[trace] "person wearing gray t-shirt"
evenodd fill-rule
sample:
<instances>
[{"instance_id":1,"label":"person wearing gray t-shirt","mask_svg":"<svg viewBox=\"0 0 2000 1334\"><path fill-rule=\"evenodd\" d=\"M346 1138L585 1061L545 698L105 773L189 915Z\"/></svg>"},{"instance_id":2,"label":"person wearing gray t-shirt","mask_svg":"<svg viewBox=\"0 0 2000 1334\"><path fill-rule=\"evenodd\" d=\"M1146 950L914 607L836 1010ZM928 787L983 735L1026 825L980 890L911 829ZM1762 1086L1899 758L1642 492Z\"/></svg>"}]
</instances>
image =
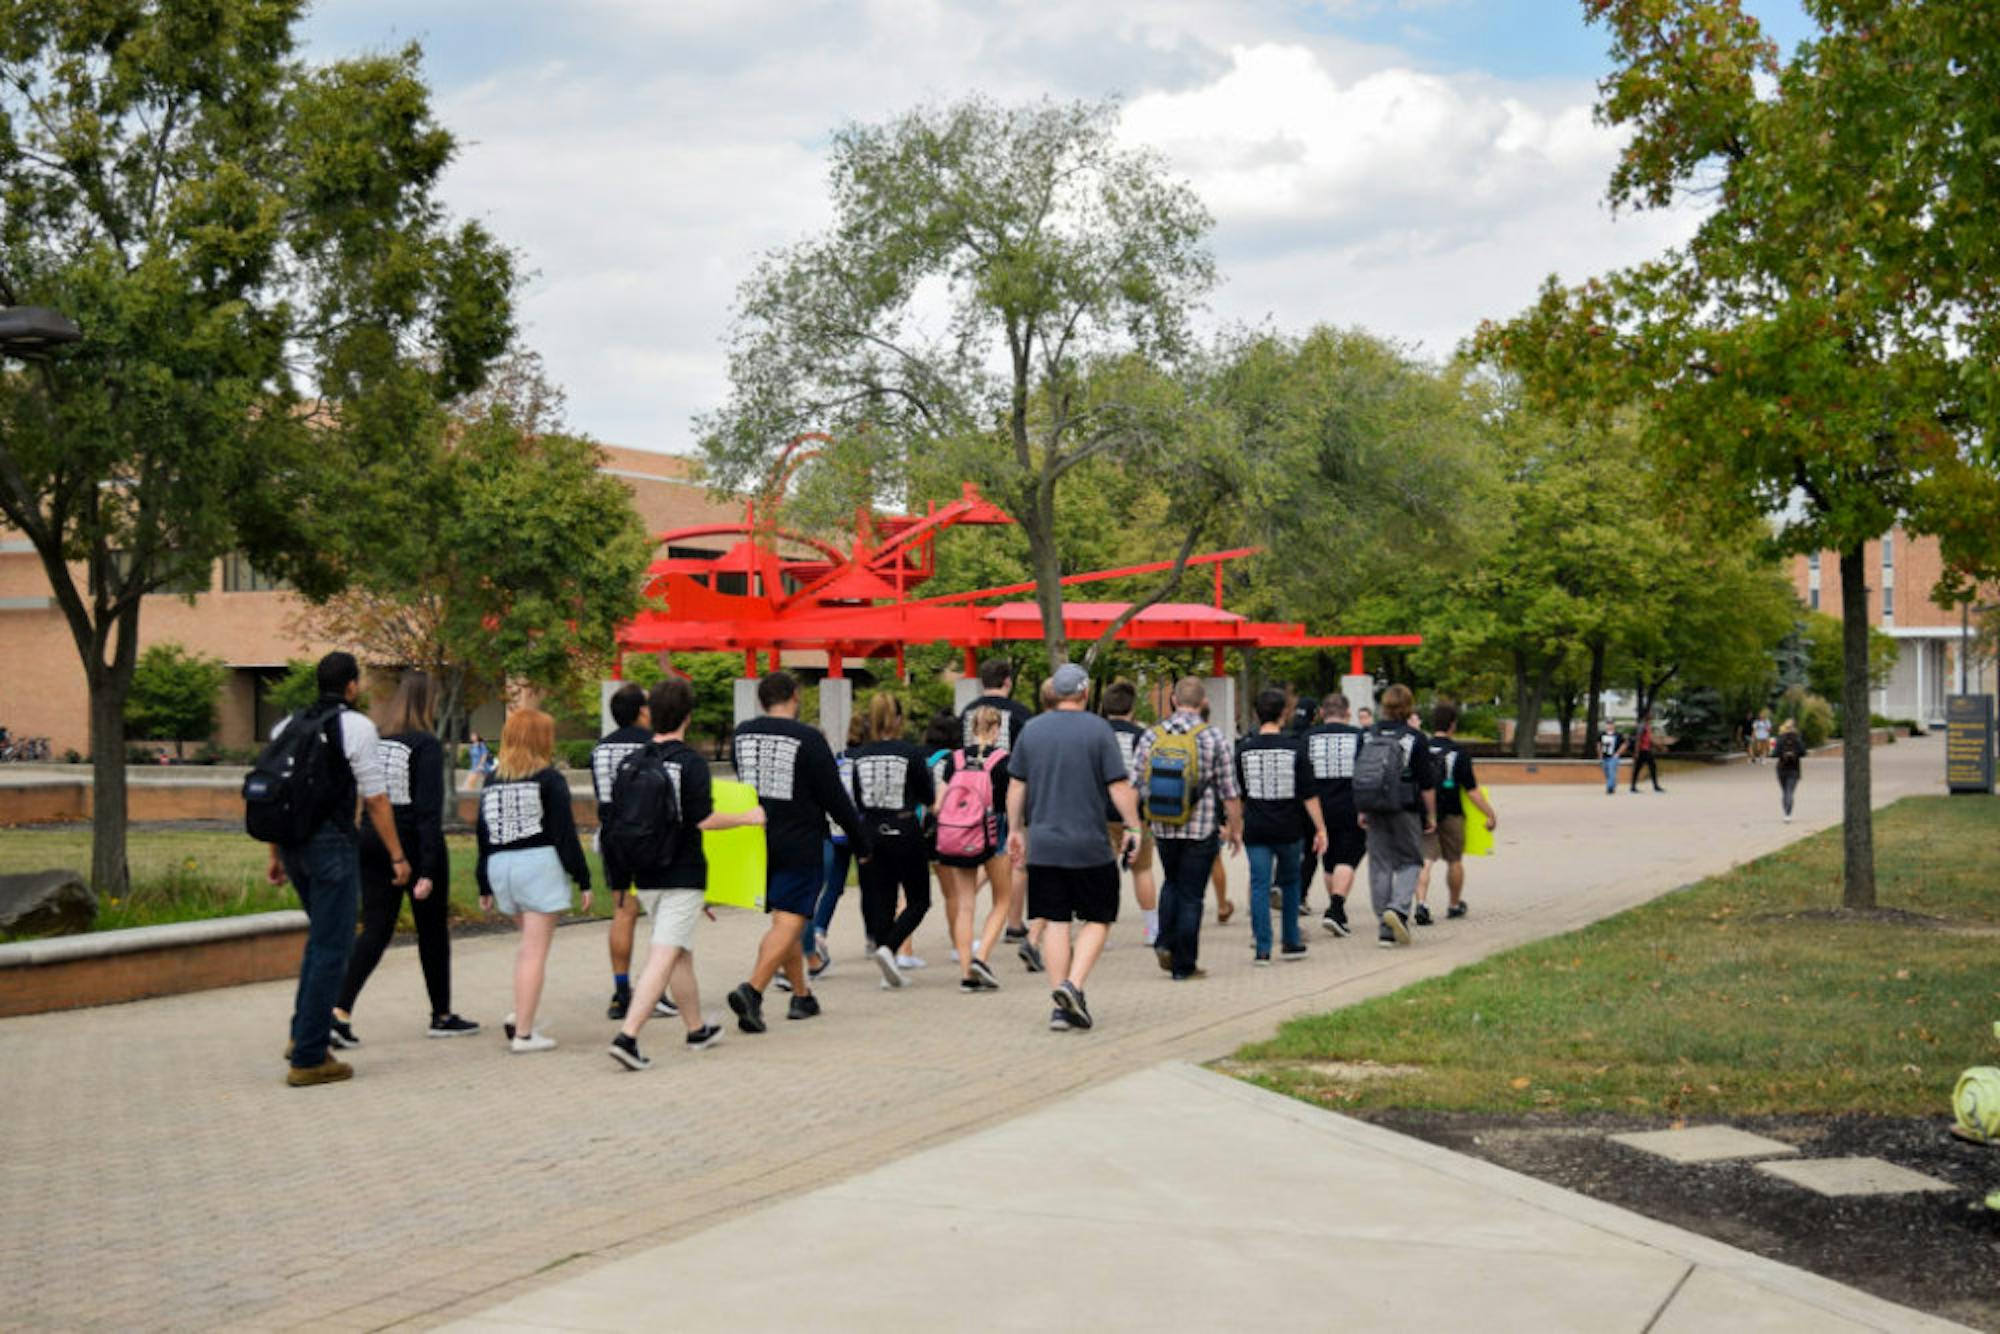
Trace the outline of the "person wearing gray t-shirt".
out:
<instances>
[{"instance_id":1,"label":"person wearing gray t-shirt","mask_svg":"<svg viewBox=\"0 0 2000 1334\"><path fill-rule=\"evenodd\" d=\"M1058 979L1049 1026L1058 1031L1093 1027L1082 986L1104 947L1118 908L1120 883L1118 862L1110 857L1103 831L1103 809L1107 797L1123 818L1126 830L1123 857L1137 852L1139 816L1136 796L1111 726L1086 708L1090 677L1080 665L1063 664L1049 680L1056 705L1022 729L1009 760L1008 853L1014 865L1027 867L1027 914L1041 926L1043 956L1051 978ZM1070 922L1079 923L1072 943Z\"/></svg>"}]
</instances>

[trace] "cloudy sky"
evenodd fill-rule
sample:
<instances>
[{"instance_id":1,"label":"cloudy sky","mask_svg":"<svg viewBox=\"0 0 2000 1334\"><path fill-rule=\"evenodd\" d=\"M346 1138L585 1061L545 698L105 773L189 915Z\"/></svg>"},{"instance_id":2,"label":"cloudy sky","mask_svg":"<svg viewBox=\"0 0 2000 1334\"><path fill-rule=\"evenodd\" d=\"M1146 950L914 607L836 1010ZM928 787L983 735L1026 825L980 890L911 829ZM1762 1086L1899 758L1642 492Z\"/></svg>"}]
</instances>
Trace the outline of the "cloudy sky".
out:
<instances>
[{"instance_id":1,"label":"cloudy sky","mask_svg":"<svg viewBox=\"0 0 2000 1334\"><path fill-rule=\"evenodd\" d=\"M689 419L726 396L722 345L736 288L759 255L825 224L824 154L830 129L977 90L1003 100L1119 97L1126 137L1160 150L1209 204L1222 283L1208 305L1212 322L1359 325L1444 355L1482 319L1518 310L1551 270L1576 277L1648 255L1686 232L1688 215L1611 217L1601 194L1618 142L1590 117L1606 41L1566 0L656 0L323 0L308 26L309 52L320 59L420 41L443 120L463 142L446 187L450 203L520 250L533 276L521 308L526 336L569 392L572 423L605 442L681 453L692 448ZM1787 47L1808 32L1795 0L1749 0L1748 6Z\"/></svg>"}]
</instances>

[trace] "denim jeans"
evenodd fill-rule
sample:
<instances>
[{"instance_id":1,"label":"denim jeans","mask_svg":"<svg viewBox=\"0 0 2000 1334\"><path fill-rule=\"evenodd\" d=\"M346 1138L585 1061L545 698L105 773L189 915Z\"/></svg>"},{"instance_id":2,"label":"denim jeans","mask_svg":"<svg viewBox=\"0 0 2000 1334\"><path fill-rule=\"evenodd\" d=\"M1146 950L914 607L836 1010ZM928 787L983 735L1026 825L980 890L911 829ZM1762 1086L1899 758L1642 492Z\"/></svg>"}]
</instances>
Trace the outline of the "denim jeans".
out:
<instances>
[{"instance_id":1,"label":"denim jeans","mask_svg":"<svg viewBox=\"0 0 2000 1334\"><path fill-rule=\"evenodd\" d=\"M1619 758L1613 756L1602 758L1601 762L1605 776L1608 793L1615 793L1618 783Z\"/></svg>"},{"instance_id":2,"label":"denim jeans","mask_svg":"<svg viewBox=\"0 0 2000 1334\"><path fill-rule=\"evenodd\" d=\"M823 883L814 914L814 930L816 938L824 938L829 931L834 914L846 886L851 858L850 845L844 841L837 843L830 838L823 842ZM805 942L808 952L814 952L814 940Z\"/></svg>"},{"instance_id":3,"label":"denim jeans","mask_svg":"<svg viewBox=\"0 0 2000 1334\"><path fill-rule=\"evenodd\" d=\"M1260 956L1268 956L1272 949L1270 892L1274 879L1282 895L1282 937L1286 945L1303 945L1299 924L1301 889L1301 844L1294 842L1278 844L1245 844L1250 873L1249 906L1255 951Z\"/></svg>"},{"instance_id":4,"label":"denim jeans","mask_svg":"<svg viewBox=\"0 0 2000 1334\"><path fill-rule=\"evenodd\" d=\"M1161 865L1159 908L1160 918L1156 947L1170 951L1172 973L1176 978L1185 977L1196 968L1199 948L1199 933L1210 874L1218 849L1218 837L1188 839L1156 836L1156 849Z\"/></svg>"},{"instance_id":5,"label":"denim jeans","mask_svg":"<svg viewBox=\"0 0 2000 1334\"><path fill-rule=\"evenodd\" d=\"M328 821L303 844L280 848L282 864L310 921L303 953L291 1027L293 1068L313 1068L327 1060L331 1019L353 950L359 899L359 849L353 831Z\"/></svg>"}]
</instances>

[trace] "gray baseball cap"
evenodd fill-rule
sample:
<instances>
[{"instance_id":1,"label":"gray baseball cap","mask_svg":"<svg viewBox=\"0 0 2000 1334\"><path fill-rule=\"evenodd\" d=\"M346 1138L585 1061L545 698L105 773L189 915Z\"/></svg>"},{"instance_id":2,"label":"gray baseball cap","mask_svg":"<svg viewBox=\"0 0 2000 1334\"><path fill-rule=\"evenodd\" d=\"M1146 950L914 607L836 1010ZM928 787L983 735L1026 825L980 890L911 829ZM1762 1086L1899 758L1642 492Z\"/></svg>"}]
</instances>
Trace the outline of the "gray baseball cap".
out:
<instances>
[{"instance_id":1,"label":"gray baseball cap","mask_svg":"<svg viewBox=\"0 0 2000 1334\"><path fill-rule=\"evenodd\" d=\"M1083 667L1074 663L1065 663L1056 670L1051 679L1052 689L1058 698L1070 698L1086 693L1089 685L1089 674Z\"/></svg>"}]
</instances>

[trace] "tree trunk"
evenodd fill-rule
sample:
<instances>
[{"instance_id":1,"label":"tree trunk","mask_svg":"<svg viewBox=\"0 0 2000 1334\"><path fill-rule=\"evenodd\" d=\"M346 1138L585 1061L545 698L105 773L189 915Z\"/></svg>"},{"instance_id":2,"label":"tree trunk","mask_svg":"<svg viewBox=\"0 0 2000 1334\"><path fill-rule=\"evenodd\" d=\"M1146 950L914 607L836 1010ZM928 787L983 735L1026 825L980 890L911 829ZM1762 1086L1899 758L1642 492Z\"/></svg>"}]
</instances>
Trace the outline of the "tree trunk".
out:
<instances>
[{"instance_id":1,"label":"tree trunk","mask_svg":"<svg viewBox=\"0 0 2000 1334\"><path fill-rule=\"evenodd\" d=\"M1532 670L1525 655L1515 654L1516 701L1516 720L1515 753L1518 758L1533 759L1536 753L1536 739L1540 724L1543 698L1546 691L1550 674L1546 669Z\"/></svg>"},{"instance_id":2,"label":"tree trunk","mask_svg":"<svg viewBox=\"0 0 2000 1334\"><path fill-rule=\"evenodd\" d=\"M1052 496L1046 500L1038 493L1026 524L1032 570L1036 585L1035 597L1042 621L1044 640L1051 672L1068 661L1068 647L1063 624L1063 599L1061 566L1055 540Z\"/></svg>"},{"instance_id":3,"label":"tree trunk","mask_svg":"<svg viewBox=\"0 0 2000 1334\"><path fill-rule=\"evenodd\" d=\"M92 764L92 886L100 900L124 897L128 894L126 744L124 712L130 681L129 672L121 679L115 668L101 667L89 673L90 737Z\"/></svg>"},{"instance_id":4,"label":"tree trunk","mask_svg":"<svg viewBox=\"0 0 2000 1334\"><path fill-rule=\"evenodd\" d=\"M1571 758L1573 749L1573 727L1579 701L1576 693L1572 688L1564 687L1558 689L1555 702L1555 712L1560 725L1559 758Z\"/></svg>"},{"instance_id":5,"label":"tree trunk","mask_svg":"<svg viewBox=\"0 0 2000 1334\"><path fill-rule=\"evenodd\" d=\"M1590 666L1587 693L1585 739L1594 738L1598 733L1602 710L1601 697L1603 693L1606 650L1602 643L1593 643L1590 647Z\"/></svg>"},{"instance_id":6,"label":"tree trunk","mask_svg":"<svg viewBox=\"0 0 2000 1334\"><path fill-rule=\"evenodd\" d=\"M1857 543L1840 554L1843 630L1843 850L1844 854L1843 907L1852 910L1871 910L1877 906L1872 839L1871 747L1870 742L1868 605L1864 545Z\"/></svg>"}]
</instances>

